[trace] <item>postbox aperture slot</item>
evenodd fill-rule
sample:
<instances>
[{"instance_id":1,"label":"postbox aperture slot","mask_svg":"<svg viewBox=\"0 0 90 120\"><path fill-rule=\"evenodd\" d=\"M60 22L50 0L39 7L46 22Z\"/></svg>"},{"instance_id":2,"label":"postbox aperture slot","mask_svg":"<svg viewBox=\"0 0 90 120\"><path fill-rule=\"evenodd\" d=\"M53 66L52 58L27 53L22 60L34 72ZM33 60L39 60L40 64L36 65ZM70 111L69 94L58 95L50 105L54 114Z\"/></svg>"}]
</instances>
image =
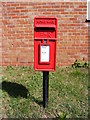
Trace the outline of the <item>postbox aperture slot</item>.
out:
<instances>
[{"instance_id":1,"label":"postbox aperture slot","mask_svg":"<svg viewBox=\"0 0 90 120\"><path fill-rule=\"evenodd\" d=\"M35 30L38 31L54 31L56 29L54 28L46 27L48 28L40 27L36 27Z\"/></svg>"}]
</instances>

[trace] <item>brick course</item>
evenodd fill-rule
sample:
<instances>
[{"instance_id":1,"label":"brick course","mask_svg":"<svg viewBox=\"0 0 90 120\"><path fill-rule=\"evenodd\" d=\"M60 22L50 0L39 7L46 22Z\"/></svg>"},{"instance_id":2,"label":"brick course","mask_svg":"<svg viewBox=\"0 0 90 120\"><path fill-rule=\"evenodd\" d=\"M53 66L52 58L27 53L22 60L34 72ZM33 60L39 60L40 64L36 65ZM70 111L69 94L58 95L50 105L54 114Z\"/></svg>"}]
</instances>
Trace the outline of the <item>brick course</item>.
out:
<instances>
[{"instance_id":1,"label":"brick course","mask_svg":"<svg viewBox=\"0 0 90 120\"><path fill-rule=\"evenodd\" d=\"M2 57L0 56L3 59L0 62L3 66L12 65L16 66L14 65L20 66L24 65L26 66L33 65L34 61L34 17L39 16L44 16L57 17L58 21L58 25L57 42L57 65L64 66L70 66L77 59L83 60L84 57L85 61L88 60L88 23L86 22L85 21L87 17L87 4L86 0L75 0L77 1L72 0L66 1L62 0L42 0L38 0L31 2L29 0L25 2L22 2L19 0L20 2L15 1L17 2L2 2L0 4L0 22L2 19L1 25L2 23L2 27L0 27L0 34L2 30L2 38L0 39L0 43L2 39ZM1 44L0 47L1 49Z\"/></svg>"}]
</instances>

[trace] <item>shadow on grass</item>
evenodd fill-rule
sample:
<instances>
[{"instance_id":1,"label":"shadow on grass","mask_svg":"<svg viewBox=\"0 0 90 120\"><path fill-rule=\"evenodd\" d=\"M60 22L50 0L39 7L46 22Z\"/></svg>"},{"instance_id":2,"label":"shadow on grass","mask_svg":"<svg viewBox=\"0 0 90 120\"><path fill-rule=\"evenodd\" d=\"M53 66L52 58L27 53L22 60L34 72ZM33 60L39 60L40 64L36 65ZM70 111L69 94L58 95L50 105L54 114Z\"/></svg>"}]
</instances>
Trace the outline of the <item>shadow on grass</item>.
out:
<instances>
[{"instance_id":1,"label":"shadow on grass","mask_svg":"<svg viewBox=\"0 0 90 120\"><path fill-rule=\"evenodd\" d=\"M29 93L28 89L25 89L27 88L22 85L17 83L8 82L6 81L2 81L4 82L0 83L0 90L1 88L4 92L5 91L11 96L16 98L20 96L20 97L27 98L28 97L28 93ZM31 100L35 102L39 105L43 105L43 101L37 100L36 98L29 94L31 99L33 99Z\"/></svg>"},{"instance_id":2,"label":"shadow on grass","mask_svg":"<svg viewBox=\"0 0 90 120\"><path fill-rule=\"evenodd\" d=\"M15 97L16 97L16 98L20 96L20 97L27 98L28 90L29 89L26 89L23 85L15 83L4 81L3 81L0 86L2 86L2 88L1 89L7 92L10 96Z\"/></svg>"},{"instance_id":3,"label":"shadow on grass","mask_svg":"<svg viewBox=\"0 0 90 120\"><path fill-rule=\"evenodd\" d=\"M43 101L38 100L34 101L39 105L43 106Z\"/></svg>"},{"instance_id":4,"label":"shadow on grass","mask_svg":"<svg viewBox=\"0 0 90 120\"><path fill-rule=\"evenodd\" d=\"M30 97L32 100L33 101L37 103L38 105L43 106L43 101L39 100L38 101L35 97L31 96Z\"/></svg>"}]
</instances>

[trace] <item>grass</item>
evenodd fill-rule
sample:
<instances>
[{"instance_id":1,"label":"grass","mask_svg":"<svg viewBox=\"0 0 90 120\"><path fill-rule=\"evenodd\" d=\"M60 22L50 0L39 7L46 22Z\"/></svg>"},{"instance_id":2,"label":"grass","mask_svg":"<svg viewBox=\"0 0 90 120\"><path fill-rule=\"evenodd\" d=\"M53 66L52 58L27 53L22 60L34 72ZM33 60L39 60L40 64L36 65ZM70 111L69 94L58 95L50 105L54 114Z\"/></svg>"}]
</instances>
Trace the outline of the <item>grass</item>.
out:
<instances>
[{"instance_id":1,"label":"grass","mask_svg":"<svg viewBox=\"0 0 90 120\"><path fill-rule=\"evenodd\" d=\"M47 108L43 109L43 104L42 106L43 100L43 73L41 72L37 72L31 67L13 67L9 66L7 67L3 67L2 70L2 75L3 75L2 79L0 83L0 87L2 84L2 88L0 90L0 94L2 94L2 117L5 118L65 118L63 117L70 118L87 118L88 116L88 69L86 68L70 68L72 67L63 68L57 67L56 72L49 72L49 103Z\"/></svg>"}]
</instances>

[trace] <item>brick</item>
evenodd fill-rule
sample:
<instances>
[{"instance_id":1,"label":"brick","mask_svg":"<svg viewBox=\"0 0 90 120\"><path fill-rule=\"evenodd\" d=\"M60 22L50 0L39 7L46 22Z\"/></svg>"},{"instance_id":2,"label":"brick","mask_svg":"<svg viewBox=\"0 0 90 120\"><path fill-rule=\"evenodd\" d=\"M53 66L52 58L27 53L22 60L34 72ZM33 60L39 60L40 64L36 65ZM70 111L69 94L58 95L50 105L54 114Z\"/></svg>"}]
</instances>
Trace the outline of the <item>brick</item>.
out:
<instances>
[{"instance_id":1,"label":"brick","mask_svg":"<svg viewBox=\"0 0 90 120\"><path fill-rule=\"evenodd\" d=\"M12 3L8 2L7 1L7 6L15 6L13 7L18 6L19 6L19 3L10 2Z\"/></svg>"},{"instance_id":2,"label":"brick","mask_svg":"<svg viewBox=\"0 0 90 120\"><path fill-rule=\"evenodd\" d=\"M81 5L83 6L79 6L79 8L87 8L87 5Z\"/></svg>"},{"instance_id":3,"label":"brick","mask_svg":"<svg viewBox=\"0 0 90 120\"><path fill-rule=\"evenodd\" d=\"M22 10L20 11L22 12L28 12L28 9L24 9Z\"/></svg>"}]
</instances>

